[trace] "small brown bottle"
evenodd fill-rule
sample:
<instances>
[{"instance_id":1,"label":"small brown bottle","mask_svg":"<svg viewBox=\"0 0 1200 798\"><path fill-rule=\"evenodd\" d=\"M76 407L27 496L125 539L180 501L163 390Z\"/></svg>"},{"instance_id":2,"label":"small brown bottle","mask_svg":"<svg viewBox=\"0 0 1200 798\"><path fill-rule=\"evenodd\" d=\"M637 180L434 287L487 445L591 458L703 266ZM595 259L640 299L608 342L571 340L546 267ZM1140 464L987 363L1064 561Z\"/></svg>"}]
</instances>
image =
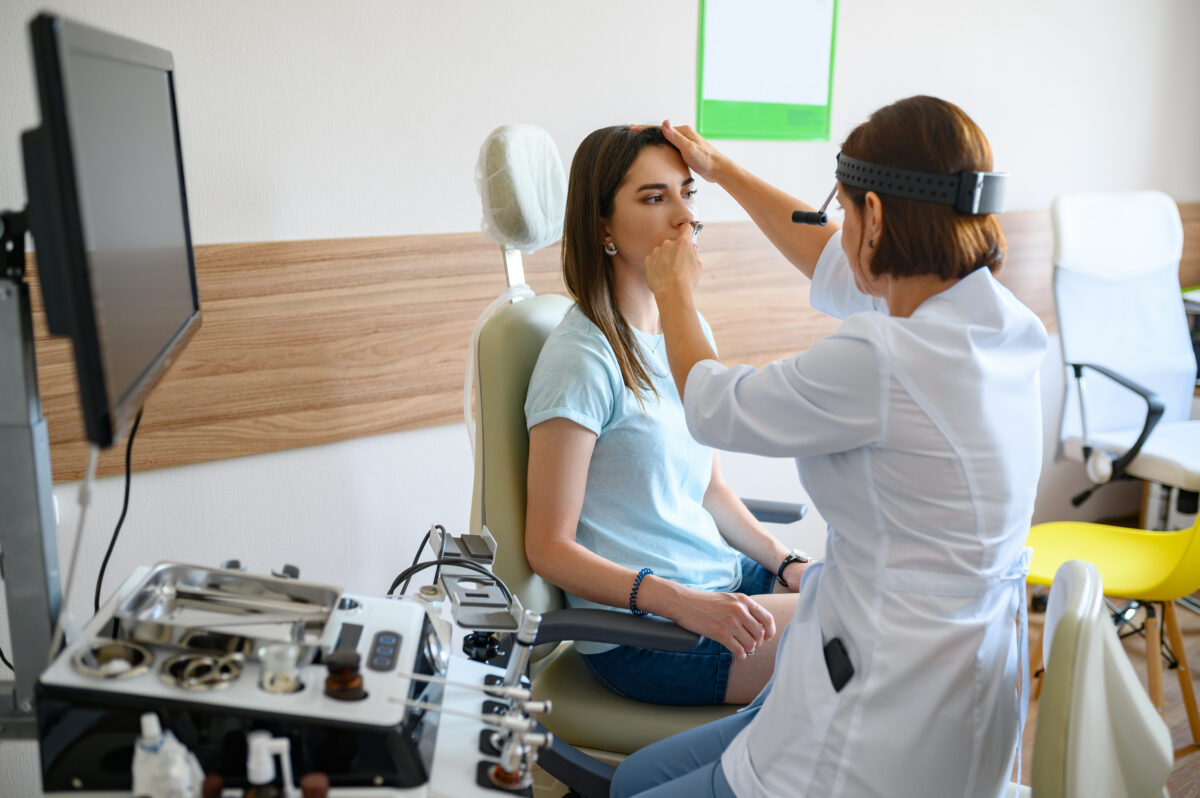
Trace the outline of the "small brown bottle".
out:
<instances>
[{"instance_id":1,"label":"small brown bottle","mask_svg":"<svg viewBox=\"0 0 1200 798\"><path fill-rule=\"evenodd\" d=\"M329 777L324 773L314 772L307 774L301 778L299 785L301 790L302 798L328 798L328 794L330 787L330 782Z\"/></svg>"},{"instance_id":2,"label":"small brown bottle","mask_svg":"<svg viewBox=\"0 0 1200 798\"><path fill-rule=\"evenodd\" d=\"M366 695L360 670L360 656L356 651L349 649L341 649L330 654L326 661L329 674L326 679L324 692L326 696L342 701L355 701L364 699Z\"/></svg>"}]
</instances>

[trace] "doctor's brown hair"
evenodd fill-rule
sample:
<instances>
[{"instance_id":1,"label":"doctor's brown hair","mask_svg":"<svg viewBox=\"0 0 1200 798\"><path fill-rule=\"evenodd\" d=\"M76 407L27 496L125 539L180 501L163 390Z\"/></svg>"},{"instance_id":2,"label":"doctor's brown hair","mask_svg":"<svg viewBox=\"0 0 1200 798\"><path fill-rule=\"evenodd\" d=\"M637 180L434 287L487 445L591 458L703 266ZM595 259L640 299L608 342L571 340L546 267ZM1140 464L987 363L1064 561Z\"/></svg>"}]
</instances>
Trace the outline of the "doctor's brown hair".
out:
<instances>
[{"instance_id":1,"label":"doctor's brown hair","mask_svg":"<svg viewBox=\"0 0 1200 798\"><path fill-rule=\"evenodd\" d=\"M647 146L673 147L657 126L634 131L626 125L597 129L585 138L574 155L570 171L562 244L562 272L567 289L586 317L600 329L614 351L623 381L641 404L647 391L657 397L658 393L649 379L650 368L632 329L621 313L618 305L615 276L611 258L603 250L603 220L612 216L615 194L640 151Z\"/></svg>"},{"instance_id":2,"label":"doctor's brown hair","mask_svg":"<svg viewBox=\"0 0 1200 798\"><path fill-rule=\"evenodd\" d=\"M995 273L1003 266L1008 245L995 216L958 214L952 206L879 194L884 211L882 236L876 243L870 269L873 274L903 277L932 274L944 279L959 279L986 265ZM840 148L846 156L881 165L944 175L967 171L992 171L993 158L990 145L979 127L962 109L946 101L928 96L912 96L880 109L850 133ZM863 210L867 191L843 184L846 192L858 210Z\"/></svg>"}]
</instances>

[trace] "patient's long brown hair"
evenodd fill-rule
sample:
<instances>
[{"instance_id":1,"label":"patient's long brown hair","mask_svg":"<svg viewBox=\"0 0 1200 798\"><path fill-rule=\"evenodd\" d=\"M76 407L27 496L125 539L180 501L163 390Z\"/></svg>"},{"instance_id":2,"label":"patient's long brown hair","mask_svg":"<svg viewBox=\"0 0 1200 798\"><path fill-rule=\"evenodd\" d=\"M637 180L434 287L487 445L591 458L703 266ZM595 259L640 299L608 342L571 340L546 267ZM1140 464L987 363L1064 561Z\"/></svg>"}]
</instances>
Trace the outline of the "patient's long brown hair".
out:
<instances>
[{"instance_id":1,"label":"patient's long brown hair","mask_svg":"<svg viewBox=\"0 0 1200 798\"><path fill-rule=\"evenodd\" d=\"M604 334L615 354L624 383L642 405L646 392L659 396L649 377L650 370L633 331L618 307L615 273L611 259L603 250L603 220L611 217L615 193L639 152L646 146L672 146L656 126L633 132L627 125L598 129L585 138L575 153L570 172L562 248L562 269L567 289L582 311Z\"/></svg>"}]
</instances>

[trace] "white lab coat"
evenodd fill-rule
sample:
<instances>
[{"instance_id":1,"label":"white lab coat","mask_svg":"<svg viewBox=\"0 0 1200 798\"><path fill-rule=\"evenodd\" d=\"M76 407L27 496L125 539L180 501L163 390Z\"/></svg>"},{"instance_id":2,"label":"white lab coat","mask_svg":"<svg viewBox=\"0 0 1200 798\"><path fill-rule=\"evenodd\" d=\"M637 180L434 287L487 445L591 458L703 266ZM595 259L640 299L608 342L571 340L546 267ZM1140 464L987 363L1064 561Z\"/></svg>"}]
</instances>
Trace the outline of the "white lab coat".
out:
<instances>
[{"instance_id":1,"label":"white lab coat","mask_svg":"<svg viewBox=\"0 0 1200 798\"><path fill-rule=\"evenodd\" d=\"M983 268L926 301L908 318L890 318L880 301L857 292L837 234L830 240L817 265L811 294L814 307L846 319L839 331L801 354L757 370L702 361L688 375L684 402L690 429L699 441L718 448L795 458L802 483L829 526L826 558L806 571L796 611L779 645L774 678L758 699L759 715L729 746L721 760L726 777L738 796L905 796L974 798L1001 794L1011 769L1024 698L1018 694L1026 540L1043 453L1038 375L1047 340L1043 325ZM856 672L840 693L833 691L822 648L833 637L841 638Z\"/></svg>"}]
</instances>

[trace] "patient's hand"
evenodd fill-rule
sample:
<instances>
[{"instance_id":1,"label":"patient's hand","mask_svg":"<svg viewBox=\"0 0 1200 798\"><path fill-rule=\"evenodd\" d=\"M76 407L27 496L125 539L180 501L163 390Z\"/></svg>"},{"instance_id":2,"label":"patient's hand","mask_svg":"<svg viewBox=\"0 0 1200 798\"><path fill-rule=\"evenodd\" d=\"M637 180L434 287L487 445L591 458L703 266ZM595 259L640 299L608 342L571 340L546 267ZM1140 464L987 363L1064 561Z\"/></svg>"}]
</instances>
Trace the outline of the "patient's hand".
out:
<instances>
[{"instance_id":1,"label":"patient's hand","mask_svg":"<svg viewBox=\"0 0 1200 798\"><path fill-rule=\"evenodd\" d=\"M685 629L721 643L739 660L754 652L760 644L774 637L777 632L773 616L760 604L747 595L683 588L678 585L678 601L674 611L669 617Z\"/></svg>"},{"instance_id":2,"label":"patient's hand","mask_svg":"<svg viewBox=\"0 0 1200 798\"><path fill-rule=\"evenodd\" d=\"M675 238L665 240L648 255L645 262L648 285L657 299L685 294L698 284L702 269L696 246L691 241L686 228Z\"/></svg>"}]
</instances>

